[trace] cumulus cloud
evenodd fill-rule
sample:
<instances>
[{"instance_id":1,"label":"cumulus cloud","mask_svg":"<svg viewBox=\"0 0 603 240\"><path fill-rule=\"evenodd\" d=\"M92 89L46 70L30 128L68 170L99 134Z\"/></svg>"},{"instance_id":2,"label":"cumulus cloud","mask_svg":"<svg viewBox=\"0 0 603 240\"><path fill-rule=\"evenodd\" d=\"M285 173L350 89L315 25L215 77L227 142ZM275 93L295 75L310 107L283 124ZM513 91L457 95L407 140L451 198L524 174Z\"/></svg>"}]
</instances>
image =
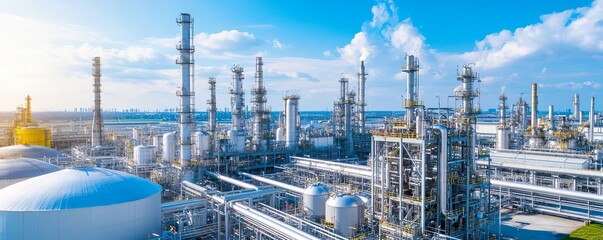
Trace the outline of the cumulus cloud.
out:
<instances>
[{"instance_id":1,"label":"cumulus cloud","mask_svg":"<svg viewBox=\"0 0 603 240\"><path fill-rule=\"evenodd\" d=\"M374 53L374 46L369 43L367 35L365 32L360 32L355 34L355 35L351 42L342 48L337 47L337 50L340 54L343 59L350 63L357 63L358 61L367 60L370 54Z\"/></svg>"},{"instance_id":2,"label":"cumulus cloud","mask_svg":"<svg viewBox=\"0 0 603 240\"><path fill-rule=\"evenodd\" d=\"M271 42L273 43L273 47L277 49L282 49L283 47L283 45L279 40L275 39Z\"/></svg>"},{"instance_id":3,"label":"cumulus cloud","mask_svg":"<svg viewBox=\"0 0 603 240\"><path fill-rule=\"evenodd\" d=\"M198 48L203 48L212 50L216 50L237 51L246 49L253 46L257 46L261 44L261 41L258 41L254 35L250 33L246 32L241 32L237 30L233 30L227 31L226 30L218 33L210 34L204 33L200 33L195 36L195 42Z\"/></svg>"},{"instance_id":4,"label":"cumulus cloud","mask_svg":"<svg viewBox=\"0 0 603 240\"><path fill-rule=\"evenodd\" d=\"M411 55L411 54L419 56L424 47L424 43L425 39L412 24L411 20L406 18L403 22L398 25L392 33L391 37L391 41L392 45L396 48L401 49L408 54Z\"/></svg>"}]
</instances>

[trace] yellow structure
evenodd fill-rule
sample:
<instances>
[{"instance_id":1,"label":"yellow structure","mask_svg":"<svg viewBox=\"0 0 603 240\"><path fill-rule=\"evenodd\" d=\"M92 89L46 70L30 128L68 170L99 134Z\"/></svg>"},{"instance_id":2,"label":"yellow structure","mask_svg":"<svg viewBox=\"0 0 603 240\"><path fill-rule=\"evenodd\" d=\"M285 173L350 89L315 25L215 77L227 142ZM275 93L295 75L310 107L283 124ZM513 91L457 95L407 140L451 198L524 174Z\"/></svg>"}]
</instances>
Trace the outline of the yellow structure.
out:
<instances>
[{"instance_id":1,"label":"yellow structure","mask_svg":"<svg viewBox=\"0 0 603 240\"><path fill-rule=\"evenodd\" d=\"M26 100L26 108L19 107L16 115L13 121L13 134L14 144L25 144L42 146L47 147L51 147L51 141L52 137L50 129L38 126L39 125L31 120L31 97L28 95L25 100Z\"/></svg>"}]
</instances>

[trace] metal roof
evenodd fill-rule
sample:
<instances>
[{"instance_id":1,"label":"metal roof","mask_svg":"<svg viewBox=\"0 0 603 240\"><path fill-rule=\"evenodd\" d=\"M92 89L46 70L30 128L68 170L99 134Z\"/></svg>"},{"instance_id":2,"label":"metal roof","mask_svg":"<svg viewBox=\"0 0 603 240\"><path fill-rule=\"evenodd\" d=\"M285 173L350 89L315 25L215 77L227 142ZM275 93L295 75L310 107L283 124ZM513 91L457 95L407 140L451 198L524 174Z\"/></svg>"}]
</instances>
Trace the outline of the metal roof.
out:
<instances>
[{"instance_id":1,"label":"metal roof","mask_svg":"<svg viewBox=\"0 0 603 240\"><path fill-rule=\"evenodd\" d=\"M39 160L27 158L12 158L8 159L0 159L0 181L2 180L19 179L30 178L61 170L61 168L55 165L44 162ZM0 183L0 189L1 188L5 187Z\"/></svg>"},{"instance_id":2,"label":"metal roof","mask_svg":"<svg viewBox=\"0 0 603 240\"><path fill-rule=\"evenodd\" d=\"M66 169L36 177L14 184L0 190L0 211L47 211L104 206L140 200L161 193L162 186L139 177L123 172L100 168L77 168L75 169Z\"/></svg>"},{"instance_id":3,"label":"metal roof","mask_svg":"<svg viewBox=\"0 0 603 240\"><path fill-rule=\"evenodd\" d=\"M33 145L11 145L13 146L0 147L0 158L20 158L18 157L27 158L42 159L47 158L51 158L64 157L60 152L54 149L41 146Z\"/></svg>"}]
</instances>

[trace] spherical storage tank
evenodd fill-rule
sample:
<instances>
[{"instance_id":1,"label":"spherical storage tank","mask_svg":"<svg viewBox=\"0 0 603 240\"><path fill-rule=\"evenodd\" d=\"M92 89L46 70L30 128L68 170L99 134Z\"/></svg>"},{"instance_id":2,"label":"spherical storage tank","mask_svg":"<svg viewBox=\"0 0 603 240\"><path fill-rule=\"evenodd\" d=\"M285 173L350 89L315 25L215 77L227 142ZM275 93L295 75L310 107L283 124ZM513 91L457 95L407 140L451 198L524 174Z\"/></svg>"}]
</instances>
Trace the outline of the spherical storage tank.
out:
<instances>
[{"instance_id":1,"label":"spherical storage tank","mask_svg":"<svg viewBox=\"0 0 603 240\"><path fill-rule=\"evenodd\" d=\"M34 177L57 171L61 170L61 168L55 165L44 162L39 160L27 158L10 158L8 159L0 159L0 189L8 186L28 179Z\"/></svg>"},{"instance_id":2,"label":"spherical storage tank","mask_svg":"<svg viewBox=\"0 0 603 240\"><path fill-rule=\"evenodd\" d=\"M74 169L66 169L36 177L14 184L0 190L0 239L21 239L25 240L42 239L48 240L59 239L147 239L149 234L161 232L161 186L142 178L123 172L100 168L78 168Z\"/></svg>"},{"instance_id":3,"label":"spherical storage tank","mask_svg":"<svg viewBox=\"0 0 603 240\"><path fill-rule=\"evenodd\" d=\"M329 189L325 184L321 183L315 183L306 188L302 196L304 210L307 214L313 217L323 217L325 214L325 204L329 196Z\"/></svg>"},{"instance_id":4,"label":"spherical storage tank","mask_svg":"<svg viewBox=\"0 0 603 240\"><path fill-rule=\"evenodd\" d=\"M340 195L335 195L328 199L326 203L325 222L332 224L334 228L335 233L348 238L354 236L364 217L364 204L361 199L353 195L347 194L338 194Z\"/></svg>"},{"instance_id":5,"label":"spherical storage tank","mask_svg":"<svg viewBox=\"0 0 603 240\"><path fill-rule=\"evenodd\" d=\"M156 150L155 146L148 146L142 145L134 147L133 157L137 165L147 165L151 164L155 161L156 157Z\"/></svg>"}]
</instances>

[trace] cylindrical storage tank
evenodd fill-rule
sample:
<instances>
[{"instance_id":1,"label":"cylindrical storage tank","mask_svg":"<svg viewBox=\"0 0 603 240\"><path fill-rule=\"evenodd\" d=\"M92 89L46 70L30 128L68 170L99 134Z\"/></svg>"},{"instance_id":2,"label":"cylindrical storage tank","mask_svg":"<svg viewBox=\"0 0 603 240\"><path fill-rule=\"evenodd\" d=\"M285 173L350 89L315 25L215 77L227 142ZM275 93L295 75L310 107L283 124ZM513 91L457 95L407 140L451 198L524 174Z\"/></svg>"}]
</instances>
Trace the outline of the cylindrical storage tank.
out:
<instances>
[{"instance_id":1,"label":"cylindrical storage tank","mask_svg":"<svg viewBox=\"0 0 603 240\"><path fill-rule=\"evenodd\" d=\"M27 144L47 147L51 147L51 142L52 136L50 132L50 129L37 127L25 127L23 128L16 128L14 134L14 140L16 144Z\"/></svg>"},{"instance_id":2,"label":"cylindrical storage tank","mask_svg":"<svg viewBox=\"0 0 603 240\"><path fill-rule=\"evenodd\" d=\"M151 164L155 162L156 156L156 150L155 146L149 146L142 145L134 147L133 156L134 154L134 161L135 161L137 165L147 165Z\"/></svg>"},{"instance_id":3,"label":"cylindrical storage tank","mask_svg":"<svg viewBox=\"0 0 603 240\"><path fill-rule=\"evenodd\" d=\"M505 128L498 128L496 131L497 142L496 143L497 149L507 149L509 148L509 144L510 134L509 130Z\"/></svg>"},{"instance_id":4,"label":"cylindrical storage tank","mask_svg":"<svg viewBox=\"0 0 603 240\"><path fill-rule=\"evenodd\" d=\"M309 216L314 217L325 217L325 204L329 197L329 190L326 184L320 183L315 183L306 188L302 196L303 202L303 209Z\"/></svg>"},{"instance_id":5,"label":"cylindrical storage tank","mask_svg":"<svg viewBox=\"0 0 603 240\"><path fill-rule=\"evenodd\" d=\"M163 136L163 160L170 162L174 162L176 158L176 149L175 134L172 132L168 132L170 133L165 133Z\"/></svg>"},{"instance_id":6,"label":"cylindrical storage tank","mask_svg":"<svg viewBox=\"0 0 603 240\"><path fill-rule=\"evenodd\" d=\"M210 144L210 138L209 133L202 131L204 132L196 132L194 133L195 143L195 155L202 157L204 157L204 154L209 150Z\"/></svg>"},{"instance_id":7,"label":"cylindrical storage tank","mask_svg":"<svg viewBox=\"0 0 603 240\"><path fill-rule=\"evenodd\" d=\"M283 138L284 134L283 128L280 127L276 129L276 141L279 142L284 141L284 136Z\"/></svg>"},{"instance_id":8,"label":"cylindrical storage tank","mask_svg":"<svg viewBox=\"0 0 603 240\"><path fill-rule=\"evenodd\" d=\"M355 236L356 231L362 223L364 216L364 204L361 199L353 195L347 194L338 194L340 195L335 195L328 199L326 203L325 222L333 225L335 233L348 238Z\"/></svg>"},{"instance_id":9,"label":"cylindrical storage tank","mask_svg":"<svg viewBox=\"0 0 603 240\"><path fill-rule=\"evenodd\" d=\"M150 234L155 233L161 234L161 186L142 178L124 172L99 168L77 168L66 169L36 177L14 184L0 190L0 220L2 224L0 231L0 239L147 239Z\"/></svg>"},{"instance_id":10,"label":"cylindrical storage tank","mask_svg":"<svg viewBox=\"0 0 603 240\"><path fill-rule=\"evenodd\" d=\"M285 122L286 129L285 134L285 140L287 148L296 148L298 139L297 138L297 99L293 97L286 97L286 106L285 113L286 111Z\"/></svg>"},{"instance_id":11,"label":"cylindrical storage tank","mask_svg":"<svg viewBox=\"0 0 603 240\"><path fill-rule=\"evenodd\" d=\"M369 208L369 207L371 204L371 198L370 194L362 193L363 192L358 192L354 194L357 197L363 202L365 209Z\"/></svg>"}]
</instances>

